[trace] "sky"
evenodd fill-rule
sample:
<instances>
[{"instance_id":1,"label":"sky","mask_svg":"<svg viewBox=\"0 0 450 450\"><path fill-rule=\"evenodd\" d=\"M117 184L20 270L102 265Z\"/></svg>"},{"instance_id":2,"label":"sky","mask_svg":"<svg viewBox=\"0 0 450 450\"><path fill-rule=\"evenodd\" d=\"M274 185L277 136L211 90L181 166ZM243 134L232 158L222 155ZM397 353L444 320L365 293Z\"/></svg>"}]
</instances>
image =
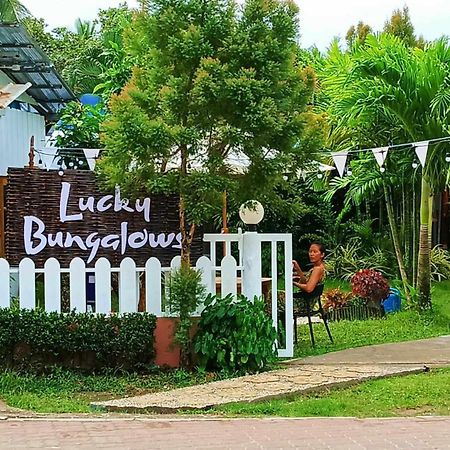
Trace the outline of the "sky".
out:
<instances>
[{"instance_id":1,"label":"sky","mask_svg":"<svg viewBox=\"0 0 450 450\"><path fill-rule=\"evenodd\" d=\"M324 51L334 37L344 38L349 27L361 20L367 23L375 30L381 30L385 21L390 17L394 9L401 8L406 4L409 8L412 21L418 35L423 35L425 39L432 40L445 34L450 35L450 0L301 0L295 0L300 9L300 23L301 45L307 48L314 45ZM44 18L50 28L65 26L71 28L78 17L84 20L91 20L95 18L99 9L117 6L125 0L21 0L35 16ZM129 7L136 7L137 0L127 0Z\"/></svg>"}]
</instances>

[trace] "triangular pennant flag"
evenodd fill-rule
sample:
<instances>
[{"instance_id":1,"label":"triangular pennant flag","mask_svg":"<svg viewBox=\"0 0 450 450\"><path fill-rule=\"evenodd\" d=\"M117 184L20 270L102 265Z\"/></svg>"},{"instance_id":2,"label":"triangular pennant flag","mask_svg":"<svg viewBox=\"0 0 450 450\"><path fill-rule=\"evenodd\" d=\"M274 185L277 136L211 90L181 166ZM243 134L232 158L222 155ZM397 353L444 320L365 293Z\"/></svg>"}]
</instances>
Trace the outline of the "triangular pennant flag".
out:
<instances>
[{"instance_id":1,"label":"triangular pennant flag","mask_svg":"<svg viewBox=\"0 0 450 450\"><path fill-rule=\"evenodd\" d=\"M382 167L385 161L389 148L390 147L382 147L378 148L373 148L372 151L379 166Z\"/></svg>"},{"instance_id":2,"label":"triangular pennant flag","mask_svg":"<svg viewBox=\"0 0 450 450\"><path fill-rule=\"evenodd\" d=\"M332 157L335 165L340 177L342 178L346 165L348 155L348 151L343 151L336 153L332 153Z\"/></svg>"},{"instance_id":3,"label":"triangular pennant flag","mask_svg":"<svg viewBox=\"0 0 450 450\"><path fill-rule=\"evenodd\" d=\"M83 149L84 153L85 156L90 170L93 171L95 167L97 157L98 157L100 150L98 149Z\"/></svg>"},{"instance_id":4,"label":"triangular pennant flag","mask_svg":"<svg viewBox=\"0 0 450 450\"><path fill-rule=\"evenodd\" d=\"M423 168L424 166L425 168L425 163L426 161L429 143L429 141L423 141L425 142L421 142L415 143L415 151L418 158Z\"/></svg>"},{"instance_id":5,"label":"triangular pennant flag","mask_svg":"<svg viewBox=\"0 0 450 450\"><path fill-rule=\"evenodd\" d=\"M56 154L58 149L55 147L44 147L41 152L40 155L41 160L43 165L47 171L52 169L53 168L53 164L56 157Z\"/></svg>"},{"instance_id":6,"label":"triangular pennant flag","mask_svg":"<svg viewBox=\"0 0 450 450\"><path fill-rule=\"evenodd\" d=\"M306 176L306 171L302 169L298 169L296 173L296 174L299 179L301 177L305 182Z\"/></svg>"}]
</instances>

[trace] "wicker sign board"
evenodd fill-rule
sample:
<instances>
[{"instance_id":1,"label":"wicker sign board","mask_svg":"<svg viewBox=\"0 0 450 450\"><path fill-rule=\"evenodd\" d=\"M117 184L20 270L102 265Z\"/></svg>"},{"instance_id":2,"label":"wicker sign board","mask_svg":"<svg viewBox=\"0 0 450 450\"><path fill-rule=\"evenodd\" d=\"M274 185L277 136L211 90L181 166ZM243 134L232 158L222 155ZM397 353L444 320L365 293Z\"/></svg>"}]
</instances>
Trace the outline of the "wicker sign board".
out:
<instances>
[{"instance_id":1,"label":"wicker sign board","mask_svg":"<svg viewBox=\"0 0 450 450\"><path fill-rule=\"evenodd\" d=\"M92 172L68 170L61 176L56 172L24 168L26 169L9 169L6 199L6 256L10 264L17 265L22 258L30 257L40 268L48 258L55 257L63 267L67 267L73 258L80 257L91 267L99 257L106 257L113 267L117 267L123 258L130 257L134 259L137 265L143 266L150 256L158 257L162 265L168 265L173 257L180 254L181 238L179 231L178 200L176 195L158 195L130 200L124 198L118 188L112 193L100 188ZM201 236L197 235L192 248L193 257L200 256L202 249Z\"/></svg>"}]
</instances>

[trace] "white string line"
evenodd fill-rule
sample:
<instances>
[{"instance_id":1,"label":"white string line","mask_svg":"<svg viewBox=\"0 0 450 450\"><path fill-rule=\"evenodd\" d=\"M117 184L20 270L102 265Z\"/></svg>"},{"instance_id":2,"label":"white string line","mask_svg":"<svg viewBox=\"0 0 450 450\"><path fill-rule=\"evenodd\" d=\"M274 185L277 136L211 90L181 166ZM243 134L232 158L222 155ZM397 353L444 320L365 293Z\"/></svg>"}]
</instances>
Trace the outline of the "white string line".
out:
<instances>
[{"instance_id":1,"label":"white string line","mask_svg":"<svg viewBox=\"0 0 450 450\"><path fill-rule=\"evenodd\" d=\"M404 147L417 147L423 145L433 145L441 142L445 142L450 141L450 136L447 137L437 138L422 141L398 144L387 145L383 147L377 147L362 149L354 149L346 151L338 152L329 152L334 156L344 156L348 154L354 153L367 152L372 152L373 150L377 150L381 153L384 153L392 149Z\"/></svg>"}]
</instances>

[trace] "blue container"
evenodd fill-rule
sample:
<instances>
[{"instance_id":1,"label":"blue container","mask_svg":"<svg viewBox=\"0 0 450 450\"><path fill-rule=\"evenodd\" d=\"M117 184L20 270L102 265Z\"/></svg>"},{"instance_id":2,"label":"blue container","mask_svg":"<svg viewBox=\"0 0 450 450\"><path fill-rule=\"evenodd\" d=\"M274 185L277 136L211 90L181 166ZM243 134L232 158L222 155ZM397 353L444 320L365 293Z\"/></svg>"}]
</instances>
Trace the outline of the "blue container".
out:
<instances>
[{"instance_id":1,"label":"blue container","mask_svg":"<svg viewBox=\"0 0 450 450\"><path fill-rule=\"evenodd\" d=\"M382 302L385 313L389 313L399 311L401 308L401 301L400 292L398 289L392 288L391 287L389 296Z\"/></svg>"},{"instance_id":2,"label":"blue container","mask_svg":"<svg viewBox=\"0 0 450 450\"><path fill-rule=\"evenodd\" d=\"M82 94L79 99L82 104L82 105L86 105L95 106L99 103L101 102L101 97L97 95L93 94Z\"/></svg>"}]
</instances>

